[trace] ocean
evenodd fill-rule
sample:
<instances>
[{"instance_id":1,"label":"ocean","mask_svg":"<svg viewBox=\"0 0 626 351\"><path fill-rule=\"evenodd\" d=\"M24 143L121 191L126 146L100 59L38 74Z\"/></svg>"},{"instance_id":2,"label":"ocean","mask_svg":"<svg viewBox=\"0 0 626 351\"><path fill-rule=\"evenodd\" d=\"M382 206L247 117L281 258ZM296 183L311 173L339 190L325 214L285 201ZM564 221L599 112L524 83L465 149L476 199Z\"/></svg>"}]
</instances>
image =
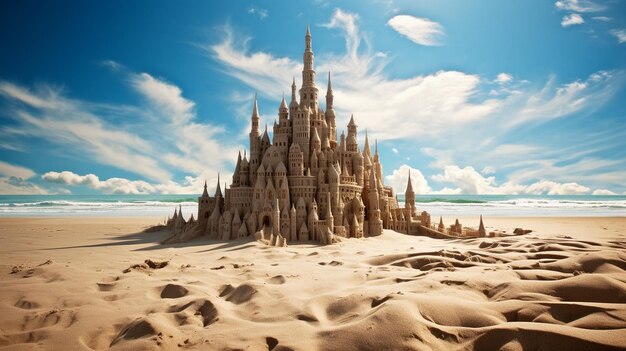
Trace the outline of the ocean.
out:
<instances>
[{"instance_id":1,"label":"ocean","mask_svg":"<svg viewBox=\"0 0 626 351\"><path fill-rule=\"evenodd\" d=\"M570 217L593 216L626 216L626 195L604 196L580 195L571 196L489 195L416 195L416 206L418 211L427 210L433 218L441 216L476 216L481 214L487 216L561 216ZM47 216L160 216L164 217L173 214L174 208L180 205L186 218L191 214L197 215L197 195L0 195L0 217ZM404 196L399 194L398 199L403 206Z\"/></svg>"}]
</instances>

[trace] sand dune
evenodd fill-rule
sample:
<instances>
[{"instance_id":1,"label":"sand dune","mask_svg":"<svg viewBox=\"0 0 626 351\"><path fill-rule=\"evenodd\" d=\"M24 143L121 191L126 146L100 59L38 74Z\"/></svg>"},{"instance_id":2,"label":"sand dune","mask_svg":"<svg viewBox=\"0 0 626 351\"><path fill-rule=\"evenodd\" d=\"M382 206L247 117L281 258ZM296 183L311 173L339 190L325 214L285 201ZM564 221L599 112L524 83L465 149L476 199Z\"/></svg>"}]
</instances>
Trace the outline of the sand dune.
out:
<instances>
[{"instance_id":1,"label":"sand dune","mask_svg":"<svg viewBox=\"0 0 626 351\"><path fill-rule=\"evenodd\" d=\"M162 246L157 243L168 233L140 233L155 219L0 219L0 349L13 350L155 350L159 349L276 350L613 350L626 349L626 219L510 219L512 225L535 229L530 235L495 238L446 240L407 236L388 231L380 237L348 240L332 247L303 244L280 248L263 246L252 241L212 242L200 239L189 243ZM488 229L507 228L505 219L496 219Z\"/></svg>"}]
</instances>

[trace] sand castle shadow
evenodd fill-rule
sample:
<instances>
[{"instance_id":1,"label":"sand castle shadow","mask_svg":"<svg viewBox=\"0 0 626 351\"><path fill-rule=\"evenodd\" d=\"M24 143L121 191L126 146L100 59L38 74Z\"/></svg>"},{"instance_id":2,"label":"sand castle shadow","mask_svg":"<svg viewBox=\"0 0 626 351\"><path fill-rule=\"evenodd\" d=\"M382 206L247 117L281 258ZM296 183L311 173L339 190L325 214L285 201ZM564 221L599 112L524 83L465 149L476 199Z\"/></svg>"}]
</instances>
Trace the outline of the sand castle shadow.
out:
<instances>
[{"instance_id":1,"label":"sand castle shadow","mask_svg":"<svg viewBox=\"0 0 626 351\"><path fill-rule=\"evenodd\" d=\"M253 241L251 240L238 240L224 244L224 241L214 240L210 240L200 237L185 242L166 244L161 243L171 234L167 229L157 230L150 228L139 232L114 236L109 238L107 242L92 244L64 246L53 247L40 249L46 251L82 248L94 248L105 247L124 246L143 245L130 251L148 251L172 248L178 248L211 244L222 244L219 248L230 247L234 247ZM142 246L146 244L153 244L148 246ZM242 249L249 246L243 246ZM202 251L209 251L214 249L212 249Z\"/></svg>"}]
</instances>

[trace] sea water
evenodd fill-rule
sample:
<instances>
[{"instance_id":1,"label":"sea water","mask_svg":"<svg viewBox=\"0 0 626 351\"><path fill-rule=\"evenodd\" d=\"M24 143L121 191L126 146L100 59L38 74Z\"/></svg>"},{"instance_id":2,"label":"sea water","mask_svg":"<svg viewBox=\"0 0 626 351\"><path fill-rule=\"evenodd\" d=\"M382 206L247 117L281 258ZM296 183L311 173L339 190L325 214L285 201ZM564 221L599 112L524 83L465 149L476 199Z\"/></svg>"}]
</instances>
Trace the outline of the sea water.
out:
<instances>
[{"instance_id":1,"label":"sea water","mask_svg":"<svg viewBox=\"0 0 626 351\"><path fill-rule=\"evenodd\" d=\"M626 216L626 195L605 196L581 195L562 196L556 195L417 195L415 200L417 212L428 211L433 217L444 216L476 216L481 214L487 216L564 216L569 217L592 216ZM0 195L0 216L6 217L29 216L172 216L175 207L181 206L186 219L192 214L197 215L197 195ZM404 206L404 195L398 195L399 205Z\"/></svg>"}]
</instances>

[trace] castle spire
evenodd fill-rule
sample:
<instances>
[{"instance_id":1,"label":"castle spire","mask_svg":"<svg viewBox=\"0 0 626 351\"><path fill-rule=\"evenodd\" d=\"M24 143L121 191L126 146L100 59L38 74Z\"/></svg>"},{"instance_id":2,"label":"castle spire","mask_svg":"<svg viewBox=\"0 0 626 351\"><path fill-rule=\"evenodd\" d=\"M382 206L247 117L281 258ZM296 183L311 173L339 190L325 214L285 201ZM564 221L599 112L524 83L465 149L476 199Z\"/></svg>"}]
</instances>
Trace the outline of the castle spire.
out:
<instances>
[{"instance_id":1,"label":"castle spire","mask_svg":"<svg viewBox=\"0 0 626 351\"><path fill-rule=\"evenodd\" d=\"M252 132L258 132L259 128L259 117L257 99L257 94L255 91L254 99L253 110L251 118L252 122Z\"/></svg>"},{"instance_id":2,"label":"castle spire","mask_svg":"<svg viewBox=\"0 0 626 351\"><path fill-rule=\"evenodd\" d=\"M363 150L364 155L372 156L371 155L371 149L369 144L368 135L367 129L365 130L365 134L364 151Z\"/></svg>"},{"instance_id":3,"label":"castle spire","mask_svg":"<svg viewBox=\"0 0 626 351\"><path fill-rule=\"evenodd\" d=\"M405 193L413 193L413 189L411 179L411 174L409 169L408 174L408 180L407 187Z\"/></svg>"},{"instance_id":4,"label":"castle spire","mask_svg":"<svg viewBox=\"0 0 626 351\"><path fill-rule=\"evenodd\" d=\"M376 163L379 159L379 157L378 146L377 139L375 139L375 149L374 160Z\"/></svg>"},{"instance_id":5,"label":"castle spire","mask_svg":"<svg viewBox=\"0 0 626 351\"><path fill-rule=\"evenodd\" d=\"M483 237L486 236L486 231L484 226L483 221L482 215L480 215L480 220L479 227L478 231L479 237Z\"/></svg>"},{"instance_id":6,"label":"castle spire","mask_svg":"<svg viewBox=\"0 0 626 351\"><path fill-rule=\"evenodd\" d=\"M287 108L285 99L285 95L283 91L282 101L281 99L280 109L283 110L281 109L285 109Z\"/></svg>"},{"instance_id":7,"label":"castle spire","mask_svg":"<svg viewBox=\"0 0 626 351\"><path fill-rule=\"evenodd\" d=\"M208 197L207 184L206 179L204 183L204 188L203 192L202 197Z\"/></svg>"},{"instance_id":8,"label":"castle spire","mask_svg":"<svg viewBox=\"0 0 626 351\"><path fill-rule=\"evenodd\" d=\"M216 189L215 193L215 197L219 196L222 197L222 194L220 184L220 173L218 172L217 186Z\"/></svg>"},{"instance_id":9,"label":"castle spire","mask_svg":"<svg viewBox=\"0 0 626 351\"><path fill-rule=\"evenodd\" d=\"M348 127L355 126L356 126L356 123L355 123L353 114L351 114L351 116L350 120L348 124Z\"/></svg>"},{"instance_id":10,"label":"castle spire","mask_svg":"<svg viewBox=\"0 0 626 351\"><path fill-rule=\"evenodd\" d=\"M295 81L295 77L294 75L291 87L291 95L290 108L294 108L298 106L298 104L296 94L297 87Z\"/></svg>"},{"instance_id":11,"label":"castle spire","mask_svg":"<svg viewBox=\"0 0 626 351\"><path fill-rule=\"evenodd\" d=\"M329 70L328 75L328 80L327 93L327 97L330 96L332 96L333 91L332 88L331 77L331 73Z\"/></svg>"}]
</instances>

